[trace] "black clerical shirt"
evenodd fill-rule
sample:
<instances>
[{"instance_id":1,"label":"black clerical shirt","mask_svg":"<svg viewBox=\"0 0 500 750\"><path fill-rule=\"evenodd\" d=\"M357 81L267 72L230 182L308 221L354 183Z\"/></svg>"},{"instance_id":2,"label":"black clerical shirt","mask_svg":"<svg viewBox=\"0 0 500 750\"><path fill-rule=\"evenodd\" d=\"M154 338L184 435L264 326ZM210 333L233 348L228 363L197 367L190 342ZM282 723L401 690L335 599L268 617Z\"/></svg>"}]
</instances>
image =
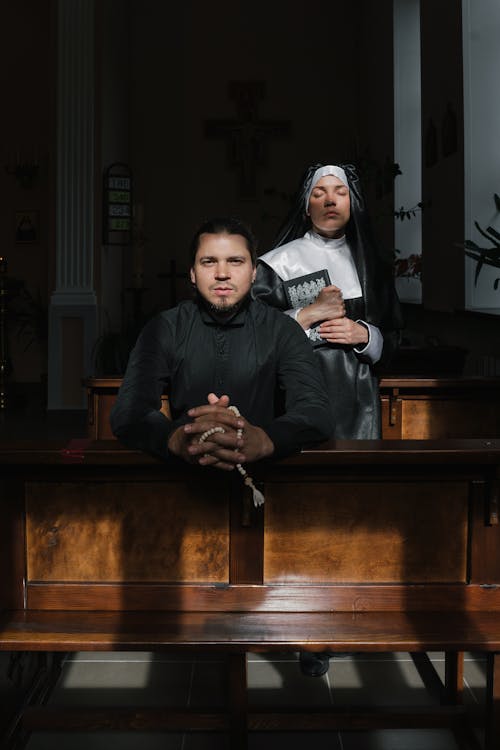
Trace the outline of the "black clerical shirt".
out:
<instances>
[{"instance_id":1,"label":"black clerical shirt","mask_svg":"<svg viewBox=\"0 0 500 750\"><path fill-rule=\"evenodd\" d=\"M184 301L175 308L162 312L144 327L131 354L123 382L111 414L110 422L113 432L122 443L164 459L168 457L167 441L172 431L189 420L187 412L190 408L206 404L210 391L220 396L225 394L249 422L264 429L274 444L276 457L282 457L300 449L304 444L326 440L330 437L333 427L328 416L330 411L324 385L307 338L297 323L278 311L258 301L249 301L228 321L217 320L198 302ZM160 398L163 391L168 391L172 420L167 419L160 411Z\"/></svg>"}]
</instances>

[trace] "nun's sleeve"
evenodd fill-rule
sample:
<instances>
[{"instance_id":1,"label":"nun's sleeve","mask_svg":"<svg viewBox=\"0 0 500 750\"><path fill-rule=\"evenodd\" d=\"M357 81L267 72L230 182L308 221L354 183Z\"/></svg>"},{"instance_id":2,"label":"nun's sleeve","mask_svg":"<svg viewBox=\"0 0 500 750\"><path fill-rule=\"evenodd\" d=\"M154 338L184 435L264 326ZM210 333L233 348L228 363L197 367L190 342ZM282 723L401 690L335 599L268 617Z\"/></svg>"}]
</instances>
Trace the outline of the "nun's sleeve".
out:
<instances>
[{"instance_id":1,"label":"nun's sleeve","mask_svg":"<svg viewBox=\"0 0 500 750\"><path fill-rule=\"evenodd\" d=\"M259 259L257 263L257 269L255 281L252 288L252 298L259 299L272 307L279 309L284 312L288 310L288 304L282 279L270 266L263 261Z\"/></svg>"}]
</instances>

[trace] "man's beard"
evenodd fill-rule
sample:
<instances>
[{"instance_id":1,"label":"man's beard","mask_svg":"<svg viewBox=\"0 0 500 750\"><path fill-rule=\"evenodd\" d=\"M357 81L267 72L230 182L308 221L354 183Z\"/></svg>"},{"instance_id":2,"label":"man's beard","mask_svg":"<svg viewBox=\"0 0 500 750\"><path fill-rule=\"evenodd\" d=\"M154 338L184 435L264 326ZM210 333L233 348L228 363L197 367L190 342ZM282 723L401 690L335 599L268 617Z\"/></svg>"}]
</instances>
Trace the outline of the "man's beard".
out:
<instances>
[{"instance_id":1,"label":"man's beard","mask_svg":"<svg viewBox=\"0 0 500 750\"><path fill-rule=\"evenodd\" d=\"M250 298L250 291L236 303L232 304L227 304L227 300L223 299L218 303L214 303L209 301L196 291L197 297L214 319L221 323L224 323L228 321L239 312L239 310L247 304Z\"/></svg>"},{"instance_id":2,"label":"man's beard","mask_svg":"<svg viewBox=\"0 0 500 750\"><path fill-rule=\"evenodd\" d=\"M211 303L207 303L207 307L209 312L214 319L221 323L227 323L233 316L237 314L246 299L245 297L234 304L225 304L223 300L222 302L217 304Z\"/></svg>"},{"instance_id":3,"label":"man's beard","mask_svg":"<svg viewBox=\"0 0 500 750\"><path fill-rule=\"evenodd\" d=\"M209 303L209 307L210 311L219 315L230 315L237 311L240 308L242 300L240 300L234 304L227 304L226 300L222 300L218 303Z\"/></svg>"}]
</instances>

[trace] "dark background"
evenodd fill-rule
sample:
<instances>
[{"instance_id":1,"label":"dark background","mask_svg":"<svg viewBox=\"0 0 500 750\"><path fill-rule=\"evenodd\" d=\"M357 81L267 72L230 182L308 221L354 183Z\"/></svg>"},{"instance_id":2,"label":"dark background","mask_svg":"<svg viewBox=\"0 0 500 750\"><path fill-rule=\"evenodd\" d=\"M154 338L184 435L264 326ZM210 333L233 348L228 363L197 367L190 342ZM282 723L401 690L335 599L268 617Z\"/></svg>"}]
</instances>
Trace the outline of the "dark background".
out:
<instances>
[{"instance_id":1,"label":"dark background","mask_svg":"<svg viewBox=\"0 0 500 750\"><path fill-rule=\"evenodd\" d=\"M95 235L94 280L99 305L101 330L119 330L133 314L132 296L124 291L132 284L134 263L132 247L103 249L100 207L103 170L115 161L126 162L134 174L135 204L142 206L145 236L143 314L175 303L169 279L161 277L175 260L177 273L187 273L186 251L190 236L203 218L218 213L235 213L250 222L260 240L260 252L265 252L288 207L288 201L305 166L314 161L356 161L363 167L370 206L378 236L389 257L394 250L393 181L386 176L394 159L392 1L357 0L294 4L281 0L249 3L236 0L165 2L161 0L104 0L96 4ZM422 73L422 138L431 118L439 127L449 104L457 115L457 149L428 166L423 156L423 200L431 202L423 214L423 305L405 305L405 344L463 347L467 352L466 371L479 372L484 357L495 357L499 349L497 317L464 312L463 256L455 244L464 240L461 12L459 0L438 3L421 0ZM45 309L54 290L55 245L56 99L57 66L55 4L49 0L22 0L2 4L3 41L0 50L3 110L0 126L5 165L17 151L36 154L41 169L31 188L22 188L6 170L0 170L2 203L0 219L0 251L8 260L9 275L20 280ZM12 364L11 384L43 383L48 345L42 329L27 343L19 333L18 324L10 320L9 335ZM39 211L39 235L36 243L15 243L15 214L21 211ZM242 141L231 141L227 135L213 135L223 122L241 126ZM185 295L185 281L177 279L175 296Z\"/></svg>"}]
</instances>

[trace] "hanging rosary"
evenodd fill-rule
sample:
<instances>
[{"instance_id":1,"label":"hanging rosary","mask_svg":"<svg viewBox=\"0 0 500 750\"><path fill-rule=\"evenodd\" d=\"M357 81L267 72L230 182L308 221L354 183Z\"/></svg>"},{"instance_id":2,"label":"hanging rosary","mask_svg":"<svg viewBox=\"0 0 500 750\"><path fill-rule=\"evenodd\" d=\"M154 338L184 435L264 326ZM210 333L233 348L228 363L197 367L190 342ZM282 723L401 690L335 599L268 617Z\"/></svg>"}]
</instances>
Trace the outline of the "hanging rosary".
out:
<instances>
[{"instance_id":1,"label":"hanging rosary","mask_svg":"<svg viewBox=\"0 0 500 750\"><path fill-rule=\"evenodd\" d=\"M264 496L255 486L252 479L248 474L243 466L239 462L236 466L238 471L244 479L244 484L251 488L253 497L254 506L257 507L263 505L264 501ZM209 429L202 434L199 439L199 443L206 441L213 433L224 433L225 431L221 426ZM236 406L229 406L228 409L232 411L236 417L241 417L239 410ZM241 440L243 433L243 428L237 428L237 438Z\"/></svg>"}]
</instances>

